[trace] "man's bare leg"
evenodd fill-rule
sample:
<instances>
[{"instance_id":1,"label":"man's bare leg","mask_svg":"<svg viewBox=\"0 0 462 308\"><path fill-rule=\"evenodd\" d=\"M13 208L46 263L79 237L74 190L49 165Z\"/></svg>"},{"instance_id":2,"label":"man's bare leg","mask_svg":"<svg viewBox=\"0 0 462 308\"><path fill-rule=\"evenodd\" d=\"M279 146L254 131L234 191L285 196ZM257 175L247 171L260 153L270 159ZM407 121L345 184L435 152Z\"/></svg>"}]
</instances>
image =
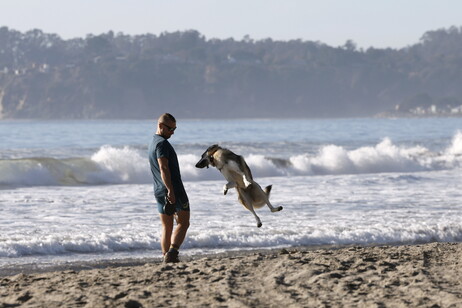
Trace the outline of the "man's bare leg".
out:
<instances>
[{"instance_id":1,"label":"man's bare leg","mask_svg":"<svg viewBox=\"0 0 462 308\"><path fill-rule=\"evenodd\" d=\"M172 233L174 220L173 222L173 216L171 216L164 214L159 214L161 221L162 225L161 246L162 252L164 256L169 249L171 244Z\"/></svg>"}]
</instances>

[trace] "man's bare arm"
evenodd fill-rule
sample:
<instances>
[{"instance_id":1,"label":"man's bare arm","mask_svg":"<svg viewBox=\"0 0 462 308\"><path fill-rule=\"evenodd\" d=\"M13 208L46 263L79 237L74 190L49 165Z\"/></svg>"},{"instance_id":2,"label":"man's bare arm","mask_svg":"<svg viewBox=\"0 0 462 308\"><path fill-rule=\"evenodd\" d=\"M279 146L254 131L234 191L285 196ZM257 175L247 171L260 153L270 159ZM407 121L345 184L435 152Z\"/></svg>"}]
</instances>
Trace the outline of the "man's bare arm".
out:
<instances>
[{"instance_id":1,"label":"man's bare arm","mask_svg":"<svg viewBox=\"0 0 462 308\"><path fill-rule=\"evenodd\" d=\"M167 189L167 198L170 203L175 204L176 200L171 179L171 174L168 165L168 159L164 157L162 157L157 159L159 164L160 171L161 177Z\"/></svg>"}]
</instances>

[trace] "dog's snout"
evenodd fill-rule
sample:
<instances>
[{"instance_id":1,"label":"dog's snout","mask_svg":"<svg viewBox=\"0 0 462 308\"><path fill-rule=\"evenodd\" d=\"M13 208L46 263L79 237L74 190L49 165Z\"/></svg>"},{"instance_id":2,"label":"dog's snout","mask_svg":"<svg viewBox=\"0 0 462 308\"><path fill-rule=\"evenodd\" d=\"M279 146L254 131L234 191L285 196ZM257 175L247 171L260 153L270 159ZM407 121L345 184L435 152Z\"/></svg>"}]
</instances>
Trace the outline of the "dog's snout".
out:
<instances>
[{"instance_id":1,"label":"dog's snout","mask_svg":"<svg viewBox=\"0 0 462 308\"><path fill-rule=\"evenodd\" d=\"M207 151L205 151L202 155L200 160L196 163L195 167L198 168L202 168L207 167L208 169L209 165L209 160L207 155Z\"/></svg>"},{"instance_id":2,"label":"dog's snout","mask_svg":"<svg viewBox=\"0 0 462 308\"><path fill-rule=\"evenodd\" d=\"M208 167L208 163L207 158L201 158L201 160L199 160L195 166L197 168L201 168Z\"/></svg>"}]
</instances>

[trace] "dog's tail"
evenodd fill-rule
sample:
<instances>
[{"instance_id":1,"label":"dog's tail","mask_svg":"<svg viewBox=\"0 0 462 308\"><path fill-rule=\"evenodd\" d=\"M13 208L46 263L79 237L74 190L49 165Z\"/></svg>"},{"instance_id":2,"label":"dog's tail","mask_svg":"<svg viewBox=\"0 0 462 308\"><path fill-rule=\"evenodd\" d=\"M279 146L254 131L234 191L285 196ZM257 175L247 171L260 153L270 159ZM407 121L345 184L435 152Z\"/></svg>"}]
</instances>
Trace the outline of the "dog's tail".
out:
<instances>
[{"instance_id":1,"label":"dog's tail","mask_svg":"<svg viewBox=\"0 0 462 308\"><path fill-rule=\"evenodd\" d=\"M271 190L272 189L272 185L267 185L269 186L266 186L264 190L265 193L269 198Z\"/></svg>"}]
</instances>

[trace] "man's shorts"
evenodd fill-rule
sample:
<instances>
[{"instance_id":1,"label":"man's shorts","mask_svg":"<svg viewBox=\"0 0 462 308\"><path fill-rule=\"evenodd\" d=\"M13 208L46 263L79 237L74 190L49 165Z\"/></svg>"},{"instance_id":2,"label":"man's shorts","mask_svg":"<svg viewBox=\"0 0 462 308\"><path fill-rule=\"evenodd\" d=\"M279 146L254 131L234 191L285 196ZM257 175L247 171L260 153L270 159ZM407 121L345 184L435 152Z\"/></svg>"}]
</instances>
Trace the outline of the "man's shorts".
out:
<instances>
[{"instance_id":1,"label":"man's shorts","mask_svg":"<svg viewBox=\"0 0 462 308\"><path fill-rule=\"evenodd\" d=\"M190 201L182 202L181 202L178 198L175 204L175 212L179 212L181 210L186 211L190 211L189 202ZM158 212L161 214L165 214L164 209L163 210L165 203L165 197L155 197L157 204Z\"/></svg>"}]
</instances>

